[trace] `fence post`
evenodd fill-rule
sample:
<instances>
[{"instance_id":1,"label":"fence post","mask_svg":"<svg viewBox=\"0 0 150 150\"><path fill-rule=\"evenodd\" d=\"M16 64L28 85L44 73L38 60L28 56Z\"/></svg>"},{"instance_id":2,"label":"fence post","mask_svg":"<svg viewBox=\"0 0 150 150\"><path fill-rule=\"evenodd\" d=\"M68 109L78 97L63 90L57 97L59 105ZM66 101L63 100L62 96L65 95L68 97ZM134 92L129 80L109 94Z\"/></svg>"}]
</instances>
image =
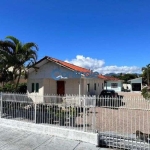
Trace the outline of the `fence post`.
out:
<instances>
[{"instance_id":1,"label":"fence post","mask_svg":"<svg viewBox=\"0 0 150 150\"><path fill-rule=\"evenodd\" d=\"M85 133L85 123L86 125L85 118L85 112L86 114L85 109L85 96L84 94L83 103L83 130Z\"/></svg>"},{"instance_id":2,"label":"fence post","mask_svg":"<svg viewBox=\"0 0 150 150\"><path fill-rule=\"evenodd\" d=\"M38 118L36 117L37 115L36 116L37 110L37 104L35 102L35 111L34 109L35 113L35 117L34 115L35 123L38 121L36 119Z\"/></svg>"},{"instance_id":3,"label":"fence post","mask_svg":"<svg viewBox=\"0 0 150 150\"><path fill-rule=\"evenodd\" d=\"M0 110L1 114L0 116L2 119L3 109L2 96L2 91L0 94Z\"/></svg>"},{"instance_id":4,"label":"fence post","mask_svg":"<svg viewBox=\"0 0 150 150\"><path fill-rule=\"evenodd\" d=\"M35 115L34 113L34 118L35 124L37 122L36 118L37 119L36 115L37 117L37 109L36 98L36 94L34 93L35 94L34 96L34 100L35 110L34 108Z\"/></svg>"},{"instance_id":5,"label":"fence post","mask_svg":"<svg viewBox=\"0 0 150 150\"><path fill-rule=\"evenodd\" d=\"M95 131L96 129L95 130L96 118L96 113L95 109L96 109L95 103L96 99L96 96L93 96L92 98L93 102L92 103L93 107L93 111L92 122L92 130Z\"/></svg>"}]
</instances>

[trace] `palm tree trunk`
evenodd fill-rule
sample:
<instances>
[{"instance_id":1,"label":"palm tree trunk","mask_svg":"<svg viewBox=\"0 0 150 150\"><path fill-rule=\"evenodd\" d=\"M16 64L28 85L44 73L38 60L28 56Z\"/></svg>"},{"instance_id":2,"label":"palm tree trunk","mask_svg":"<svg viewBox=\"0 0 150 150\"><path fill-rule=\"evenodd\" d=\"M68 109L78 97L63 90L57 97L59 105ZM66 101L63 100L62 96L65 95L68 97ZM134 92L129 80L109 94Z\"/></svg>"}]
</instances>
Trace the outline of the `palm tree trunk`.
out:
<instances>
[{"instance_id":1,"label":"palm tree trunk","mask_svg":"<svg viewBox=\"0 0 150 150\"><path fill-rule=\"evenodd\" d=\"M17 90L19 83L21 75L21 69L19 69L19 76L18 76L16 85L15 90Z\"/></svg>"}]
</instances>

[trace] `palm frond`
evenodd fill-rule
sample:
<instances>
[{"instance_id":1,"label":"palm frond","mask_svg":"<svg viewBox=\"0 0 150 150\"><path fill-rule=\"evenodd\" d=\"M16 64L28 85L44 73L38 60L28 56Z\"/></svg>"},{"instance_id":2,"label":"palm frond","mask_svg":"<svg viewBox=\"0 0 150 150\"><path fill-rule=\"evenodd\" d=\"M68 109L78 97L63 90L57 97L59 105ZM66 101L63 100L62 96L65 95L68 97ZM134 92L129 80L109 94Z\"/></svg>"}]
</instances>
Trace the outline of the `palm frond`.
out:
<instances>
[{"instance_id":1,"label":"palm frond","mask_svg":"<svg viewBox=\"0 0 150 150\"><path fill-rule=\"evenodd\" d=\"M10 40L16 45L21 42L16 38L12 36L7 36L6 39L9 40Z\"/></svg>"},{"instance_id":2,"label":"palm frond","mask_svg":"<svg viewBox=\"0 0 150 150\"><path fill-rule=\"evenodd\" d=\"M31 42L24 44L22 48L22 49L26 50L30 49L35 48L36 51L38 51L38 47L35 43Z\"/></svg>"}]
</instances>

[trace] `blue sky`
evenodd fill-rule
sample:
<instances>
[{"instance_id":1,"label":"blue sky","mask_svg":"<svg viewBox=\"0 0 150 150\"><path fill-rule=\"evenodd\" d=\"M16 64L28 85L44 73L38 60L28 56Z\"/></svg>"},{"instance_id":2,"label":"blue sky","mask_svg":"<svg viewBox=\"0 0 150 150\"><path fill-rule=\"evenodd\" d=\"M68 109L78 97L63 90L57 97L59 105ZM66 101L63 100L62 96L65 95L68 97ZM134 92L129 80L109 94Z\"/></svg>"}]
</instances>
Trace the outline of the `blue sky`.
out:
<instances>
[{"instance_id":1,"label":"blue sky","mask_svg":"<svg viewBox=\"0 0 150 150\"><path fill-rule=\"evenodd\" d=\"M25 43L28 42L34 42L39 46L38 59L40 59L46 55L63 60L92 69L96 70L103 73L116 71L121 72L139 72L142 67L147 65L150 61L150 0L63 0L20 0L1 0L0 19L0 39L4 39L7 35L13 35Z\"/></svg>"}]
</instances>

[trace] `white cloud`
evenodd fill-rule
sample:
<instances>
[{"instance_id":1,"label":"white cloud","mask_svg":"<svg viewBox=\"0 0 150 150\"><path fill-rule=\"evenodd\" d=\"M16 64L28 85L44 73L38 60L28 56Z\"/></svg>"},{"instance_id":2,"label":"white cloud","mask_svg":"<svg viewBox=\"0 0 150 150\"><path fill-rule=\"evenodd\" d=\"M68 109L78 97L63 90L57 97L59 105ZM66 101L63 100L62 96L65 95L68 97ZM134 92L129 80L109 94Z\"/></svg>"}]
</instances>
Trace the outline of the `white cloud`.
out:
<instances>
[{"instance_id":1,"label":"white cloud","mask_svg":"<svg viewBox=\"0 0 150 150\"><path fill-rule=\"evenodd\" d=\"M82 56L84 55L77 55L76 58L69 61L70 60L65 60L66 62L71 63L75 65L79 66L95 71L99 72L100 74L113 73L141 73L141 68L136 66L115 66L117 65L113 66L105 66L105 61L103 60L99 60L94 58L86 57Z\"/></svg>"},{"instance_id":2,"label":"white cloud","mask_svg":"<svg viewBox=\"0 0 150 150\"><path fill-rule=\"evenodd\" d=\"M77 55L75 59L73 59L70 61L66 60L66 62L72 63L72 64L83 67L89 69L93 70L98 69L103 66L105 62L103 60L99 60L88 57L84 57L83 55Z\"/></svg>"}]
</instances>

